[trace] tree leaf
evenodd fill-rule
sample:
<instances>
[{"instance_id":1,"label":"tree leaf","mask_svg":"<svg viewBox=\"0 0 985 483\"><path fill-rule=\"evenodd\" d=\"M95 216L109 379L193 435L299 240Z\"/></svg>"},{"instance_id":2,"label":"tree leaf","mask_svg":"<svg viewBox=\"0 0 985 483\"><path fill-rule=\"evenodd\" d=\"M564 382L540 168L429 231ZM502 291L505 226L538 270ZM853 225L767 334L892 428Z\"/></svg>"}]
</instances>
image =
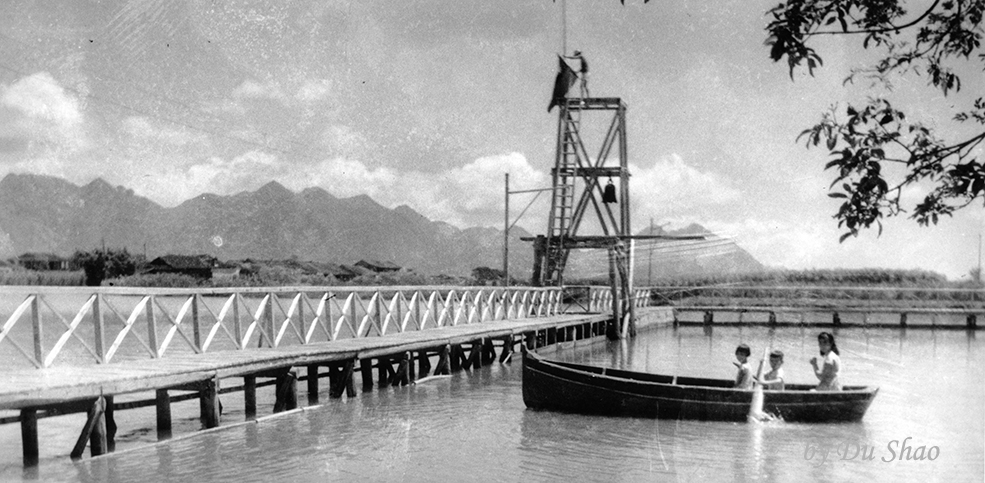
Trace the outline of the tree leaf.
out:
<instances>
[{"instance_id":1,"label":"tree leaf","mask_svg":"<svg viewBox=\"0 0 985 483\"><path fill-rule=\"evenodd\" d=\"M843 193L837 192L833 193L830 193L829 192L828 197L833 198L847 198L847 195Z\"/></svg>"}]
</instances>

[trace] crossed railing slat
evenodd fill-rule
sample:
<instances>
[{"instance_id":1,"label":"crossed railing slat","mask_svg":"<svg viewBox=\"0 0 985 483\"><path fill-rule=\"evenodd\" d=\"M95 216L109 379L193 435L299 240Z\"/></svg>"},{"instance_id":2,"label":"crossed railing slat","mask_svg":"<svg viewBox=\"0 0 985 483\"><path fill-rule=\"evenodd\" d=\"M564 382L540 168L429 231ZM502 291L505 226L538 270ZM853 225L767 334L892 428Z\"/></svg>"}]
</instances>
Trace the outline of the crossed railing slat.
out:
<instances>
[{"instance_id":1,"label":"crossed railing slat","mask_svg":"<svg viewBox=\"0 0 985 483\"><path fill-rule=\"evenodd\" d=\"M498 320L549 316L561 313L562 294L560 288L438 287L367 289L314 288L218 290L78 288L10 287L0 290L0 300L23 297L0 329L0 358L8 346L18 359L39 368L50 367L60 362L76 363L80 360L101 363L139 358L161 358L177 351L200 353L231 348L237 350L293 344L309 344L349 338L378 337L390 334ZM593 293L591 305L602 309L604 296ZM60 301L64 297L74 298L69 309ZM30 336L33 348L18 341ZM46 338L58 333L53 343ZM74 312L70 321L65 315Z\"/></svg>"}]
</instances>

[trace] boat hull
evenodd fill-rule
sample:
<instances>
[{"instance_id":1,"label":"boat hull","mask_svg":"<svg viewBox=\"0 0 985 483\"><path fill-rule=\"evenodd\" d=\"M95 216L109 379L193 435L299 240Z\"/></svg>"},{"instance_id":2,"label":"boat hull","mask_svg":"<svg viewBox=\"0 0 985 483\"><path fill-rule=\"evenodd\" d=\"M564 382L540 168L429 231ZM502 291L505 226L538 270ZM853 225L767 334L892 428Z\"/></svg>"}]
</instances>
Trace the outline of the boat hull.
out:
<instances>
[{"instance_id":1,"label":"boat hull","mask_svg":"<svg viewBox=\"0 0 985 483\"><path fill-rule=\"evenodd\" d=\"M523 397L527 408L586 414L654 418L729 421L746 421L754 391L731 388L733 381L682 377L675 379L671 376L626 371L546 360L532 352L523 351ZM793 385L782 391L764 391L764 411L789 422L837 422L861 420L879 390L867 387L849 387L837 392L821 392L809 390L811 386Z\"/></svg>"}]
</instances>

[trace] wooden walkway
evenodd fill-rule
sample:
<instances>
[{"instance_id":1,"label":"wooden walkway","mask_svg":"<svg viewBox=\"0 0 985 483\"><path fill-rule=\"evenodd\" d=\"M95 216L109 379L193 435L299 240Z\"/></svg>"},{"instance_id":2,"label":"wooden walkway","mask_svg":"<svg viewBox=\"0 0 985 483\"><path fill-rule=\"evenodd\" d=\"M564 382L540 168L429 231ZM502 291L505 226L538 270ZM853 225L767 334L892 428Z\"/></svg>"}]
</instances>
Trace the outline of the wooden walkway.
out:
<instances>
[{"instance_id":1,"label":"wooden walkway","mask_svg":"<svg viewBox=\"0 0 985 483\"><path fill-rule=\"evenodd\" d=\"M355 396L353 377L358 362L364 390L372 390L374 366L378 372L378 386L407 384L416 378L427 376L431 369L431 355L439 358L433 374L446 374L451 370L478 366L496 360L494 341L501 341L500 361L507 360L518 342L534 347L560 342L602 337L610 327L610 315L577 314L459 325L373 337L346 339L314 344L181 355L173 354L166 358L82 366L6 371L0 388L0 410L19 410L25 467L38 464L37 420L41 417L72 412L89 412L89 418L72 453L73 458L80 458L89 440L93 456L113 450L115 429L113 396L154 391L157 400L142 405L157 405L158 439L170 439L170 390L196 391L201 401L203 428L219 426L220 379L242 378L247 418L256 418L256 377L277 379L275 412L297 408L296 367L306 367L309 404L318 403L318 378L327 376L330 380L329 397ZM320 373L319 367L329 367L329 373Z\"/></svg>"}]
</instances>

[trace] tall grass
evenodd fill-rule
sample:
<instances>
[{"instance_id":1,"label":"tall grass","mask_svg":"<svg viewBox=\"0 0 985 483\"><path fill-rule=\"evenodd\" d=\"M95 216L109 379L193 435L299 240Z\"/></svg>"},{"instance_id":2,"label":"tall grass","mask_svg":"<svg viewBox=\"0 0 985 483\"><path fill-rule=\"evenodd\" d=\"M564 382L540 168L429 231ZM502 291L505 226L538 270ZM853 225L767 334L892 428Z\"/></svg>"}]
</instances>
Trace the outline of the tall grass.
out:
<instances>
[{"instance_id":1,"label":"tall grass","mask_svg":"<svg viewBox=\"0 0 985 483\"><path fill-rule=\"evenodd\" d=\"M83 271L40 271L16 269L14 270L0 272L0 285L20 285L43 286L79 286L84 285L85 276Z\"/></svg>"},{"instance_id":2,"label":"tall grass","mask_svg":"<svg viewBox=\"0 0 985 483\"><path fill-rule=\"evenodd\" d=\"M654 281L653 286L685 286L689 287L719 285L770 286L875 286L898 287L953 288L964 284L956 282L949 282L944 275L926 270L907 270L868 268L866 269L822 269L800 270L776 270L735 275L661 278Z\"/></svg>"}]
</instances>

